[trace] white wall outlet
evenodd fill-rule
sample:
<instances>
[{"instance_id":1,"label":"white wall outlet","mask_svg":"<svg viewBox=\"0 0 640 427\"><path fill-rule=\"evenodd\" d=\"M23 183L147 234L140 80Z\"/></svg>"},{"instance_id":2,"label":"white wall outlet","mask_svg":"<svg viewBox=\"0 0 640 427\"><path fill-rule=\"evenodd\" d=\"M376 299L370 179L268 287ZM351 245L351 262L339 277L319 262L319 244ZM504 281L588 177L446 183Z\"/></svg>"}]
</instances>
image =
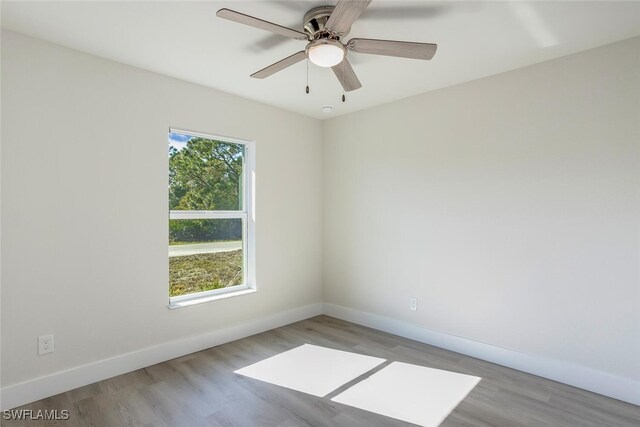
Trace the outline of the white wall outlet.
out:
<instances>
[{"instance_id":1,"label":"white wall outlet","mask_svg":"<svg viewBox=\"0 0 640 427\"><path fill-rule=\"evenodd\" d=\"M54 352L54 337L53 333L48 335L38 336L38 355L41 355Z\"/></svg>"},{"instance_id":2,"label":"white wall outlet","mask_svg":"<svg viewBox=\"0 0 640 427\"><path fill-rule=\"evenodd\" d=\"M410 298L409 303L409 309L413 311L417 311L417 298Z\"/></svg>"}]
</instances>

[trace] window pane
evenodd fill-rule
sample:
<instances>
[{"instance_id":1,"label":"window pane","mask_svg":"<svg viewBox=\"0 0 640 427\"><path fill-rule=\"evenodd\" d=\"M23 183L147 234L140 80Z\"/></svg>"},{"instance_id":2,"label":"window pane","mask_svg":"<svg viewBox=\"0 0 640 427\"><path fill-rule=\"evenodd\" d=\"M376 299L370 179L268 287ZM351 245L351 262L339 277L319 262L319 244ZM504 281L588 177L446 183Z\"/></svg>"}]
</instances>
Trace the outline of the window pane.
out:
<instances>
[{"instance_id":1,"label":"window pane","mask_svg":"<svg viewBox=\"0 0 640 427\"><path fill-rule=\"evenodd\" d=\"M169 133L169 210L243 210L243 201L242 189L243 185L244 145L231 143L176 133Z\"/></svg>"},{"instance_id":2,"label":"window pane","mask_svg":"<svg viewBox=\"0 0 640 427\"><path fill-rule=\"evenodd\" d=\"M195 220L169 220L169 276L170 296L176 296L222 288L244 283L243 240L243 219L197 219Z\"/></svg>"}]
</instances>

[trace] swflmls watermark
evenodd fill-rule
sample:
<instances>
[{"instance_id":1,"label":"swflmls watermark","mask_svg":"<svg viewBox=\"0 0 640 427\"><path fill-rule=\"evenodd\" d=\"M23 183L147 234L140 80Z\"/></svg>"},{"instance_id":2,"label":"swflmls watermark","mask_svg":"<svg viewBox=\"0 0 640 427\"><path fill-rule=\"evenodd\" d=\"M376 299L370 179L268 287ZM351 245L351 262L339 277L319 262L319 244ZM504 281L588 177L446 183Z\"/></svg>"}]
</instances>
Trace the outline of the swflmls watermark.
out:
<instances>
[{"instance_id":1,"label":"swflmls watermark","mask_svg":"<svg viewBox=\"0 0 640 427\"><path fill-rule=\"evenodd\" d=\"M4 410L1 417L5 420L69 420L69 410L45 410L17 409L11 410Z\"/></svg>"}]
</instances>

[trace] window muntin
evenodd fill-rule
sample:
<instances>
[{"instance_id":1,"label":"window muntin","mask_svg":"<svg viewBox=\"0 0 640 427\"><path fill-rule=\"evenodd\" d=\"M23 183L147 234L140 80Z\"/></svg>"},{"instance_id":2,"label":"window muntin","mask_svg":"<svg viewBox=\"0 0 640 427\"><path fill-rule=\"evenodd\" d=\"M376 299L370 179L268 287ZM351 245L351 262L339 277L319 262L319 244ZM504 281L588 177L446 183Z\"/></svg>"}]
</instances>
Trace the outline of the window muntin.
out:
<instances>
[{"instance_id":1,"label":"window muntin","mask_svg":"<svg viewBox=\"0 0 640 427\"><path fill-rule=\"evenodd\" d=\"M247 176L251 163L251 143L185 131L169 130L169 284L170 306L195 298L202 298L237 290L245 290L253 286L249 266L249 254L252 219L248 214L251 180Z\"/></svg>"}]
</instances>

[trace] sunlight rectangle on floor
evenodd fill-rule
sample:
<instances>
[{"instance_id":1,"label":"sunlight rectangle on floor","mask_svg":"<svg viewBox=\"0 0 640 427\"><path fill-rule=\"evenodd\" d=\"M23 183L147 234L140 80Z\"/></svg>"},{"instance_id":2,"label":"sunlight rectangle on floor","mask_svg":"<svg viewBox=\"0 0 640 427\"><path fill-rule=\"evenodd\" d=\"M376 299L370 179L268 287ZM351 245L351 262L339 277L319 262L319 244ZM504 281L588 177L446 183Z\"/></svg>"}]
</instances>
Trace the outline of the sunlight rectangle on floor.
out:
<instances>
[{"instance_id":1,"label":"sunlight rectangle on floor","mask_svg":"<svg viewBox=\"0 0 640 427\"><path fill-rule=\"evenodd\" d=\"M384 362L384 359L307 344L301 346L235 371L235 373L298 391L321 397L326 395Z\"/></svg>"},{"instance_id":2,"label":"sunlight rectangle on floor","mask_svg":"<svg viewBox=\"0 0 640 427\"><path fill-rule=\"evenodd\" d=\"M333 401L361 409L427 427L437 427L477 384L482 378L447 371L398 362L393 362L388 366L375 373L332 399Z\"/></svg>"}]
</instances>

